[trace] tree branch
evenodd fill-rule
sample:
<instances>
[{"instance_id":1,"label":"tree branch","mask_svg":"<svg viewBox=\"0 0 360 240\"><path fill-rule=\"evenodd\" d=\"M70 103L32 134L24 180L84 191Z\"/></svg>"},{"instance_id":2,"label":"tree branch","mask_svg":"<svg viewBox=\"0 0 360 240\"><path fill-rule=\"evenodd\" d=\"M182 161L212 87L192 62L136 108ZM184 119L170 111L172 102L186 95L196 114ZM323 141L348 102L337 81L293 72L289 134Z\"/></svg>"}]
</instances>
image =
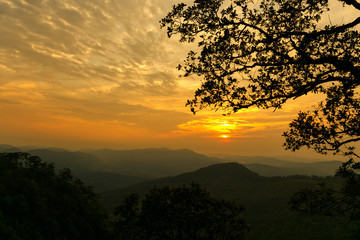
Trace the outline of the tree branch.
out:
<instances>
[{"instance_id":1,"label":"tree branch","mask_svg":"<svg viewBox=\"0 0 360 240\"><path fill-rule=\"evenodd\" d=\"M360 3L359 3L355 0L338 0L345 3L349 5L351 5L357 9L360 10Z\"/></svg>"},{"instance_id":2,"label":"tree branch","mask_svg":"<svg viewBox=\"0 0 360 240\"><path fill-rule=\"evenodd\" d=\"M350 28L354 27L360 23L360 17L359 17L354 20L354 21L331 29L327 29L318 31L306 32L298 31L286 32L281 34L277 37L274 39L277 40L283 38L287 38L291 36L305 36L313 39L317 37L323 35L327 35L342 32Z\"/></svg>"}]
</instances>

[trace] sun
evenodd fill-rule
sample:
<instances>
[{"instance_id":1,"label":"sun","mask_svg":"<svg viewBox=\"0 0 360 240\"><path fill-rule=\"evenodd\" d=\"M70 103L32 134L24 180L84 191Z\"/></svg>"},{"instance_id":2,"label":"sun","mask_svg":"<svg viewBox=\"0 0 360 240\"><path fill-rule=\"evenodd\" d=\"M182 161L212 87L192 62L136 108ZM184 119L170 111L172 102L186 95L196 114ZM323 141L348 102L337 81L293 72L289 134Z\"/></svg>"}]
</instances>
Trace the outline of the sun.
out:
<instances>
[{"instance_id":1,"label":"sun","mask_svg":"<svg viewBox=\"0 0 360 240\"><path fill-rule=\"evenodd\" d=\"M228 142L232 139L236 138L235 136L239 135L239 132L244 132L248 129L252 127L247 121L238 118L232 117L204 117L204 118L193 120L177 126L178 128L187 132L200 133L205 133L206 135L205 137L220 139L222 143L223 142Z\"/></svg>"},{"instance_id":2,"label":"sun","mask_svg":"<svg viewBox=\"0 0 360 240\"><path fill-rule=\"evenodd\" d=\"M228 135L222 134L224 135L220 135L219 138L222 140L219 140L223 143L227 143L230 142L229 135Z\"/></svg>"}]
</instances>

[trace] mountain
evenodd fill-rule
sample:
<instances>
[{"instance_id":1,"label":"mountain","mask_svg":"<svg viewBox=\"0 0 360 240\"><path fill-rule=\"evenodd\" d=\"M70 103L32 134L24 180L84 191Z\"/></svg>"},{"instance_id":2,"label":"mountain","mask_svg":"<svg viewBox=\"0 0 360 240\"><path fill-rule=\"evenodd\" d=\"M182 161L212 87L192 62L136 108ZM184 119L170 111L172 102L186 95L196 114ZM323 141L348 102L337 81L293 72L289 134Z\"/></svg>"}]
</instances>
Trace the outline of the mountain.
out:
<instances>
[{"instance_id":1,"label":"mountain","mask_svg":"<svg viewBox=\"0 0 360 240\"><path fill-rule=\"evenodd\" d=\"M106 167L102 164L100 159L95 156L91 154L77 151L78 152L73 152L55 148L49 148L45 149L35 149L26 151L32 155L38 156L44 161L54 163L57 169L68 168L79 178L86 184L93 187L95 192L111 190L119 188L138 183L148 179L137 176L130 176L126 175L116 172L111 171L111 169L106 169Z\"/></svg>"},{"instance_id":2,"label":"mountain","mask_svg":"<svg viewBox=\"0 0 360 240\"><path fill-rule=\"evenodd\" d=\"M222 158L211 157L185 149L176 150L172 150L165 148L160 148L125 150L117 150L107 149L80 151L70 151L58 148L15 147L10 145L2 144L0 147L0 151L26 151L33 155L41 157L45 161L55 163L57 170L66 167L71 169L75 174L87 184L93 186L96 191L104 191L115 189L134 184L147 180L152 179L178 175L182 173L194 171L197 169L217 163L232 162L237 162L260 175L265 176L312 175L323 176L333 175L336 169L340 166L341 162L337 161L317 162L297 162L290 160L259 156L226 156Z\"/></svg>"},{"instance_id":3,"label":"mountain","mask_svg":"<svg viewBox=\"0 0 360 240\"><path fill-rule=\"evenodd\" d=\"M330 161L315 159L296 157L297 158L287 157L280 157L281 159L273 157L255 156L223 156L221 159L224 161L238 162L238 163L242 164L251 170L258 173L263 176L287 176L291 175L328 176L333 176L338 168L340 167L343 162L334 160Z\"/></svg>"},{"instance_id":4,"label":"mountain","mask_svg":"<svg viewBox=\"0 0 360 240\"><path fill-rule=\"evenodd\" d=\"M120 172L124 174L129 175L151 178L156 178L168 176L173 176L185 172L189 172L208 165L220 162L222 161L216 158L208 157L204 155L196 153L188 149L172 150L165 148L152 148L150 149L120 150L105 149L88 151L90 153L94 155L101 160L102 163L106 166L105 169L110 169L115 172Z\"/></svg>"},{"instance_id":5,"label":"mountain","mask_svg":"<svg viewBox=\"0 0 360 240\"><path fill-rule=\"evenodd\" d=\"M284 164L286 167L268 165L256 163L247 164L243 164L244 166L253 171L256 172L262 176L284 176L297 175L320 176L334 176L337 169L341 166L342 162L338 161L328 161L326 162L302 163L298 163Z\"/></svg>"},{"instance_id":6,"label":"mountain","mask_svg":"<svg viewBox=\"0 0 360 240\"><path fill-rule=\"evenodd\" d=\"M320 183L325 178L315 177L298 176L286 177L264 177L248 169L241 164L232 162L233 163L224 163L216 164L201 168L195 171L190 172L177 175L177 176L161 178L147 181L120 189L101 193L104 204L110 209L116 205L127 194L133 192L144 194L154 186L161 186L166 185L173 186L187 184L194 182L198 183L215 195L221 196L231 200L237 201L243 203L247 203L251 205L253 201L257 199L263 201L272 201L280 196L285 203L284 197L288 197L294 192L302 188L312 186L316 183Z\"/></svg>"},{"instance_id":7,"label":"mountain","mask_svg":"<svg viewBox=\"0 0 360 240\"><path fill-rule=\"evenodd\" d=\"M196 182L208 189L212 189L212 192L218 193L218 186L223 189L224 186L229 187L236 183L242 183L252 181L256 181L262 178L258 174L249 170L243 166L237 163L220 163L201 168L195 171L177 175L177 176L161 178L144 182L116 190L101 193L103 202L108 209L112 209L117 204L121 201L126 194L134 192L144 194L154 186L161 186L165 185L170 186L174 186Z\"/></svg>"},{"instance_id":8,"label":"mountain","mask_svg":"<svg viewBox=\"0 0 360 240\"><path fill-rule=\"evenodd\" d=\"M19 152L22 151L18 148L11 145L5 144L0 144L0 152Z\"/></svg>"},{"instance_id":9,"label":"mountain","mask_svg":"<svg viewBox=\"0 0 360 240\"><path fill-rule=\"evenodd\" d=\"M247 240L290 239L296 240L319 239L336 240L334 239L348 239L347 229L344 223L323 217L310 217L302 216L290 211L288 203L292 194L301 189L309 187L311 188L324 181L330 184L339 184L339 179L331 177L326 178L316 177L297 176L285 177L263 177L256 173L249 170L238 163L221 163L198 169L198 170L174 176L151 180L116 190L101 193L101 199L105 207L111 212L124 198L127 195L134 192L143 195L155 186L177 186L194 182L199 184L210 192L211 195L234 201L244 206L246 210L244 216L246 223L250 225L251 230L246 238Z\"/></svg>"},{"instance_id":10,"label":"mountain","mask_svg":"<svg viewBox=\"0 0 360 240\"><path fill-rule=\"evenodd\" d=\"M186 172L190 172L202 167L217 163L226 162L237 162L258 173L263 176L278 176L301 175L332 176L341 164L343 162L337 161L322 161L314 159L294 157L275 157L215 155L218 157L213 157L197 153L187 149L173 150L165 148L136 149L132 150L119 150L105 149L80 151L72 152L64 149L54 148L16 147L10 145L2 144L0 147L0 151L26 151L34 155L37 155L46 161L54 162L58 168L68 167L75 172L88 171L117 173L128 176L137 176L146 179L173 176Z\"/></svg>"},{"instance_id":11,"label":"mountain","mask_svg":"<svg viewBox=\"0 0 360 240\"><path fill-rule=\"evenodd\" d=\"M74 152L60 149L53 149L48 148L44 149L34 149L26 151L33 155L38 156L45 161L54 163L59 168L67 167L75 172L90 171L120 173L124 175L137 176L145 178L156 178L174 175L194 170L220 161L219 159L211 158L186 149L176 150L172 150L164 148L154 149L117 150L106 149L96 150L90 150L87 152L78 151Z\"/></svg>"},{"instance_id":12,"label":"mountain","mask_svg":"<svg viewBox=\"0 0 360 240\"><path fill-rule=\"evenodd\" d=\"M85 171L90 171L97 170L101 164L99 159L94 155L82 152L73 152L64 150L44 149L34 149L27 151L27 152L34 156L39 156L43 161L50 162L54 163L58 169L65 168L70 168L74 173Z\"/></svg>"}]
</instances>

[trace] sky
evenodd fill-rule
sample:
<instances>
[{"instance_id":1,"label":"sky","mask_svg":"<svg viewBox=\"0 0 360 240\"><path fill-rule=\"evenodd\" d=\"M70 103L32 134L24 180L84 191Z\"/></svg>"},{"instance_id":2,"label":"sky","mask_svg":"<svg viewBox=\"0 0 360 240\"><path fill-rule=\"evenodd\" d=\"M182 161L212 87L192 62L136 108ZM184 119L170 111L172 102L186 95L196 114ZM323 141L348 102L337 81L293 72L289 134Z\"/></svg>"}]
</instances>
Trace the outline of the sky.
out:
<instances>
[{"instance_id":1,"label":"sky","mask_svg":"<svg viewBox=\"0 0 360 240\"><path fill-rule=\"evenodd\" d=\"M283 109L276 111L251 108L226 117L219 113L206 111L193 115L185 104L187 99L191 99L202 78L196 77L183 78L175 67L184 60L188 51L196 45L180 43L176 38L168 38L165 29L160 29L159 20L171 10L173 4L182 2L173 0L0 0L0 143L21 146L59 147L74 150L93 148L129 149L166 147L172 149L187 148L205 154L255 155L270 156L284 155L316 157L322 157L309 150L292 153L284 150L282 133L300 109L310 108L319 98L315 96L304 97L286 104ZM358 15L355 10L334 5L332 13L327 15L324 22L344 22Z\"/></svg>"}]
</instances>

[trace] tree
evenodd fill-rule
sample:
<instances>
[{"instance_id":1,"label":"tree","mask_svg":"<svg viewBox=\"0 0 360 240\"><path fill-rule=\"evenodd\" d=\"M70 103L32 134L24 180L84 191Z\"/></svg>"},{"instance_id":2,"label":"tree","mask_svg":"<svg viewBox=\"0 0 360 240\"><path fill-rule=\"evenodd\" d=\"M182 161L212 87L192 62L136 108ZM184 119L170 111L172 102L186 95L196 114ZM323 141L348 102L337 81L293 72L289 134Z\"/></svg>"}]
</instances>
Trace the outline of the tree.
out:
<instances>
[{"instance_id":1,"label":"tree","mask_svg":"<svg viewBox=\"0 0 360 240\"><path fill-rule=\"evenodd\" d=\"M44 162L38 157L23 153L0 153L0 239L25 239L109 239L109 233L107 225L107 215L99 202L98 196L93 193L91 188L85 186L79 179L75 178L69 169L63 169L56 173L54 165Z\"/></svg>"},{"instance_id":2,"label":"tree","mask_svg":"<svg viewBox=\"0 0 360 240\"><path fill-rule=\"evenodd\" d=\"M330 214L341 211L352 212L352 218L359 215L360 199L359 155L355 151L355 143L360 141L360 35L357 29L360 25L360 16L354 16L352 21L335 25L331 24L325 25L319 23L329 10L327 0L263 0L254 2L250 0L195 0L191 7L183 3L176 5L161 21L161 27L167 27L168 36L179 35L182 42L197 42L199 51L190 51L183 65L177 67L185 72L183 76L198 75L204 77L201 86L196 92L193 99L186 101L193 114L205 108L216 110L222 109L227 113L235 113L242 109L251 107L280 109L288 100L309 94L324 94L324 99L311 111L301 111L290 124L290 129L284 133L285 139L285 148L295 151L304 146L322 154L332 153L345 155L349 159L336 174L344 178L344 187L338 191L325 187L300 193L294 197L297 209L316 212L326 211ZM356 0L338 0L338 2L360 11L360 3ZM306 201L312 198L319 200Z\"/></svg>"},{"instance_id":3,"label":"tree","mask_svg":"<svg viewBox=\"0 0 360 240\"><path fill-rule=\"evenodd\" d=\"M300 112L297 118L290 125L290 130L284 133L286 140L285 145L287 149L296 150L304 146L312 148L321 153L332 152L355 156L353 147L347 145L360 140L360 103L358 89L360 82L359 58L360 54L360 33L353 28L360 25L360 16L349 23L322 26L318 23L328 10L328 0L262 0L255 5L251 0L232 1L216 0L195 0L191 7L183 3L177 5L161 21L161 27L167 27L168 36L180 35L180 42L198 42L198 52L190 51L183 65L178 67L185 72L184 77L194 74L204 77L201 86L196 92L193 99L186 102L194 113L204 108L223 109L228 113L234 113L244 108L254 107L280 109L286 101L311 93L326 95L326 99L312 112ZM337 0L351 6L360 11L360 3L355 0Z\"/></svg>"},{"instance_id":4,"label":"tree","mask_svg":"<svg viewBox=\"0 0 360 240\"><path fill-rule=\"evenodd\" d=\"M240 216L243 209L232 202L221 199L210 197L209 193L202 189L196 184L192 184L188 186L171 187L155 187L142 199L136 194L132 194L125 198L121 204L113 211L116 218L114 228L119 239L136 240L150 239L159 240L198 240L202 239L213 240L229 240L234 239L238 240L243 239L247 228Z\"/></svg>"}]
</instances>

